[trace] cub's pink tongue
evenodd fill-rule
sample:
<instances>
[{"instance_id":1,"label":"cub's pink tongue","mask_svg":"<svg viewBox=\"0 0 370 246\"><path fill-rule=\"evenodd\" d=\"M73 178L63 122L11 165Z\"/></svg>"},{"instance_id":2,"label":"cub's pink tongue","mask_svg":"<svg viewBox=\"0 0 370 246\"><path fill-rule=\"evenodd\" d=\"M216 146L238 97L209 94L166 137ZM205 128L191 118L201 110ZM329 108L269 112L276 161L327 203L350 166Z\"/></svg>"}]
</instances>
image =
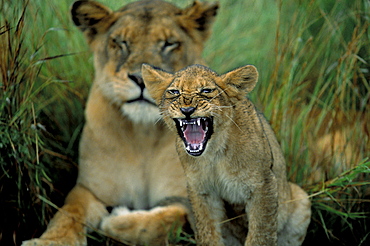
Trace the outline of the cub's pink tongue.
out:
<instances>
[{"instance_id":1,"label":"cub's pink tongue","mask_svg":"<svg viewBox=\"0 0 370 246\"><path fill-rule=\"evenodd\" d=\"M199 126L196 124L188 124L186 128L183 132L187 142L190 144L199 144L203 142L205 137L205 132L202 127L203 126Z\"/></svg>"}]
</instances>

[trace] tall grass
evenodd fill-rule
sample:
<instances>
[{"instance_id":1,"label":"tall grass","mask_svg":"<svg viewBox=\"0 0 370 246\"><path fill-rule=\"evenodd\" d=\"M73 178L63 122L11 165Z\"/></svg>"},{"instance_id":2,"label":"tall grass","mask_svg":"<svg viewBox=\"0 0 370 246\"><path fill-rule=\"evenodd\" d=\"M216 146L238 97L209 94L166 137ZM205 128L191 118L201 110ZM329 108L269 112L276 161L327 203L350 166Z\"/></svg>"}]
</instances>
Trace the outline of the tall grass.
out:
<instances>
[{"instance_id":1,"label":"tall grass","mask_svg":"<svg viewBox=\"0 0 370 246\"><path fill-rule=\"evenodd\" d=\"M301 185L311 196L313 207L313 217L304 245L311 245L319 242L326 245L366 245L370 243L369 231L369 186L370 148L369 110L370 105L369 62L370 35L369 30L370 7L368 0L275 0L226 1L220 0L221 9L215 23L213 35L207 44L204 54L206 61L212 68L221 73L246 64L255 64L260 72L259 84L250 96L259 106L273 125L287 160L289 179ZM78 158L78 143L84 121L83 114L84 106L94 73L91 54L80 32L73 25L69 16L69 7L73 1L42 0L18 1L2 0L0 7L0 164L1 168L0 177L0 245L19 245L22 240L40 236L55 210L52 205L61 206L66 195L75 182ZM115 10L128 1L106 1L102 1ZM95 233L90 240L91 244L101 245L105 238ZM191 244L192 240L176 231L176 241ZM182 7L189 5L190 1L175 3Z\"/></svg>"},{"instance_id":2,"label":"tall grass","mask_svg":"<svg viewBox=\"0 0 370 246\"><path fill-rule=\"evenodd\" d=\"M64 83L66 79L61 78L63 70L51 76L51 62L68 56L61 48L58 55L45 49L45 42L50 42L47 37L53 30L52 25L43 30L43 19L39 16L40 10L34 2L24 2L2 1L0 12L1 23L0 36L0 69L1 79L0 87L1 91L0 112L0 147L1 151L0 162L1 167L0 180L1 227L0 238L3 245L19 244L23 239L32 237L41 233L54 211L38 198L45 197L61 205L68 190L72 187L75 177L76 167L75 163L77 150L74 142L79 142L72 132L79 128L74 118L82 119L83 115L82 104L83 100L82 95L79 103L74 96L80 93ZM63 178L71 179L67 183Z\"/></svg>"},{"instance_id":3,"label":"tall grass","mask_svg":"<svg viewBox=\"0 0 370 246\"><path fill-rule=\"evenodd\" d=\"M12 237L17 238L20 231L24 230L27 220L34 221L36 226L40 226L40 221L45 220L46 209L44 205L32 206L33 201L37 194L45 194L47 190L43 183L52 181L46 172L45 164L39 160L44 145L39 133L44 127L38 123L36 116L39 111L39 106L35 99L46 84L36 87L34 82L39 74L40 68L33 60L29 60L29 54L24 46L25 32L25 8L15 9L9 9L4 5L2 11L11 11L15 18L2 20L0 42L1 46L0 57L1 85L0 120L0 129L1 139L0 146L1 152L0 161L2 170L0 187L1 193L1 238L3 242L8 243L12 241Z\"/></svg>"}]
</instances>

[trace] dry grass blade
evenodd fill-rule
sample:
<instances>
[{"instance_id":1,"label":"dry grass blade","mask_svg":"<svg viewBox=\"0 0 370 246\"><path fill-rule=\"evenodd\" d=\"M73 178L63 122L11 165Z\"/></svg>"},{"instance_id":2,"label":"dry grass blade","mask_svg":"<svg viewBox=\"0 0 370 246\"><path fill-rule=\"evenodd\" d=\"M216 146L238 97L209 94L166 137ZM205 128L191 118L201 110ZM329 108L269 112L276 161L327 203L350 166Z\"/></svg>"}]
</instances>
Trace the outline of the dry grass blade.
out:
<instances>
[{"instance_id":1,"label":"dry grass blade","mask_svg":"<svg viewBox=\"0 0 370 246\"><path fill-rule=\"evenodd\" d=\"M260 72L259 84L249 97L258 104L272 124L287 160L289 179L301 185L310 193L313 206L313 217L304 245L314 245L319 242L326 245L370 245L370 208L369 160L370 154L370 32L370 3L366 0L330 0L298 1L288 0L234 1L220 0L221 9L215 23L213 35L206 46L205 57L211 67L220 73L247 64L254 64ZM40 236L56 207L62 204L66 194L75 182L78 157L78 143L83 124L83 110L94 71L91 58L83 38L73 26L68 15L70 2L53 0L14 1L6 0L0 4L0 168L0 207L0 245L19 245L22 240ZM120 7L121 1L100 0L113 9ZM107 239L89 239L89 245L101 245ZM194 241L189 240L186 245L195 245ZM217 108L217 113L227 109Z\"/></svg>"}]
</instances>

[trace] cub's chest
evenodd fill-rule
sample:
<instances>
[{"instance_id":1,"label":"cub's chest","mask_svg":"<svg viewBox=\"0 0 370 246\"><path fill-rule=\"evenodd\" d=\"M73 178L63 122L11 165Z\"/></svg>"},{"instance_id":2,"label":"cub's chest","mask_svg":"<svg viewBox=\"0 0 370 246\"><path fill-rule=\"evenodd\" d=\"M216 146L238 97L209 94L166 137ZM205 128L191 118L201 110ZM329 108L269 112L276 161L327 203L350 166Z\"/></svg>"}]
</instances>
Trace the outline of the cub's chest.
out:
<instances>
[{"instance_id":1,"label":"cub's chest","mask_svg":"<svg viewBox=\"0 0 370 246\"><path fill-rule=\"evenodd\" d=\"M201 195L208 195L214 197L218 197L232 204L245 204L250 198L255 188L253 181L247 169L240 167L236 167L225 160L221 160L217 162L201 161L197 163L198 167L194 170L191 171L191 174L187 173L189 182Z\"/></svg>"}]
</instances>

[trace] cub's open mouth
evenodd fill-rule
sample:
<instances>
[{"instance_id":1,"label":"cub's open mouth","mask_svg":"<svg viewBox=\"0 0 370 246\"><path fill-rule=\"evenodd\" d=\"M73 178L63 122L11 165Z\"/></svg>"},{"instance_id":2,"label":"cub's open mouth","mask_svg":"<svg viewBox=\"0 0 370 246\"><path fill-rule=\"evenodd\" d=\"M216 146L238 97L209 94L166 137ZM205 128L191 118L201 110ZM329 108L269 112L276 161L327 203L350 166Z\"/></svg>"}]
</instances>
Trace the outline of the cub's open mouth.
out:
<instances>
[{"instance_id":1,"label":"cub's open mouth","mask_svg":"<svg viewBox=\"0 0 370 246\"><path fill-rule=\"evenodd\" d=\"M200 117L198 118L183 119L175 118L174 120L176 124L178 132L183 141L185 145L185 148L188 153L193 156L200 156L206 148L206 145L211 136L213 132L213 122L212 118L206 117Z\"/></svg>"}]
</instances>

